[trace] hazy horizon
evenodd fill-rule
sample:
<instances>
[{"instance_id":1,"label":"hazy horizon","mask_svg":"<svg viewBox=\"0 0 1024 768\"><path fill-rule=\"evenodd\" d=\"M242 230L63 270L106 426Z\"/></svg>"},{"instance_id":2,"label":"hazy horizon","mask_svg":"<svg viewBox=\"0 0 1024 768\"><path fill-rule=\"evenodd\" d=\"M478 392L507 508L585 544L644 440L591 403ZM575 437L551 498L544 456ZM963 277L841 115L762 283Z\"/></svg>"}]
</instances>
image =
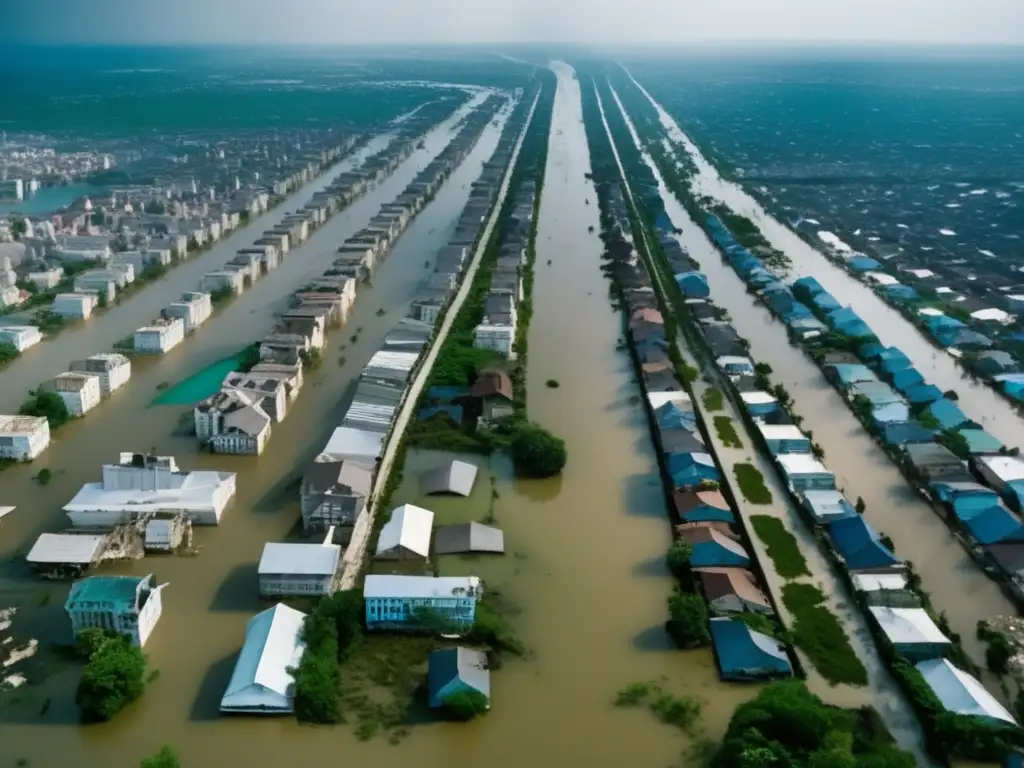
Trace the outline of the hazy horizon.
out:
<instances>
[{"instance_id":1,"label":"hazy horizon","mask_svg":"<svg viewBox=\"0 0 1024 768\"><path fill-rule=\"evenodd\" d=\"M87 4L65 0L29 0L15 4L10 0L5 9L4 41L20 43L94 45L322 45L567 44L641 46L760 44L771 45L873 45L895 43L922 45L1024 45L1024 2L1020 0L864 0L830 8L818 0L718 0L713 4L698 4L692 0L589 0L584 6L577 0L498 0L488 6L478 0L291 0L180 0L167 4L134 3L127 14L122 0L94 0Z\"/></svg>"}]
</instances>

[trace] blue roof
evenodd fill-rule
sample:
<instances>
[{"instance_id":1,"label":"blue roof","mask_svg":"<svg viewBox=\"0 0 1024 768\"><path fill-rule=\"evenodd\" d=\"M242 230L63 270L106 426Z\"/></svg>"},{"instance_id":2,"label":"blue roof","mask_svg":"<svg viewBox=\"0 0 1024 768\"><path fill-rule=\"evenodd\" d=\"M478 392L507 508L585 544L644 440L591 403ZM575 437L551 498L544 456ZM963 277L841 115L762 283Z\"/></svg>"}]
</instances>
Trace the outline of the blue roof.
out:
<instances>
[{"instance_id":1,"label":"blue roof","mask_svg":"<svg viewBox=\"0 0 1024 768\"><path fill-rule=\"evenodd\" d=\"M911 362L907 355L899 349L895 347L888 347L881 352L878 356L878 362L883 371L891 373L907 368L911 366Z\"/></svg>"},{"instance_id":2,"label":"blue roof","mask_svg":"<svg viewBox=\"0 0 1024 768\"><path fill-rule=\"evenodd\" d=\"M824 289L816 279L812 276L808 276L797 279L793 284L794 289L801 289L811 296L813 296L824 291Z\"/></svg>"},{"instance_id":3,"label":"blue roof","mask_svg":"<svg viewBox=\"0 0 1024 768\"><path fill-rule=\"evenodd\" d=\"M827 331L827 327L815 317L811 316L788 316L785 320L788 326L793 329L806 332L813 331L818 331L823 332Z\"/></svg>"},{"instance_id":4,"label":"blue roof","mask_svg":"<svg viewBox=\"0 0 1024 768\"><path fill-rule=\"evenodd\" d=\"M841 304L832 296L828 293L823 291L815 295L812 299L812 303L824 311L828 312L840 308Z\"/></svg>"},{"instance_id":5,"label":"blue roof","mask_svg":"<svg viewBox=\"0 0 1024 768\"><path fill-rule=\"evenodd\" d=\"M924 376L915 368L909 367L902 370L898 370L892 373L892 383L895 388L905 394L908 389L924 382Z\"/></svg>"},{"instance_id":6,"label":"blue roof","mask_svg":"<svg viewBox=\"0 0 1024 768\"><path fill-rule=\"evenodd\" d=\"M933 403L942 399L943 395L942 391L932 384L918 384L908 389L905 393L906 398L911 404L918 405L922 405L928 403Z\"/></svg>"},{"instance_id":7,"label":"blue roof","mask_svg":"<svg viewBox=\"0 0 1024 768\"><path fill-rule=\"evenodd\" d=\"M885 291L890 298L897 299L904 301L910 301L918 298L918 294L913 287L901 284L893 284L885 287Z\"/></svg>"},{"instance_id":8,"label":"blue roof","mask_svg":"<svg viewBox=\"0 0 1024 768\"><path fill-rule=\"evenodd\" d=\"M851 569L855 570L898 565L901 561L881 543L879 536L860 515L835 520L829 524L828 529L836 548Z\"/></svg>"},{"instance_id":9,"label":"blue roof","mask_svg":"<svg viewBox=\"0 0 1024 768\"><path fill-rule=\"evenodd\" d=\"M437 650L430 654L428 665L428 693L431 707L439 707L444 705L444 699L459 690L475 690L490 699L490 679L485 653L467 648L455 647Z\"/></svg>"},{"instance_id":10,"label":"blue roof","mask_svg":"<svg viewBox=\"0 0 1024 768\"><path fill-rule=\"evenodd\" d=\"M792 675L792 668L784 646L772 637L755 631L740 620L721 617L711 618L709 625L713 642L723 678L728 678L773 675Z\"/></svg>"},{"instance_id":11,"label":"blue roof","mask_svg":"<svg viewBox=\"0 0 1024 768\"><path fill-rule=\"evenodd\" d=\"M938 481L931 484L931 488L941 501L955 504L962 500L966 502L973 499L978 500L975 505L979 510L998 502L998 495L994 490L975 482L956 482Z\"/></svg>"},{"instance_id":12,"label":"blue roof","mask_svg":"<svg viewBox=\"0 0 1024 768\"><path fill-rule=\"evenodd\" d=\"M964 323L951 316L942 314L944 315L936 315L928 316L925 320L926 326L933 332L940 330L945 330L962 329L966 327Z\"/></svg>"},{"instance_id":13,"label":"blue roof","mask_svg":"<svg viewBox=\"0 0 1024 768\"><path fill-rule=\"evenodd\" d=\"M831 326L835 327L861 321L861 319L851 307L839 308L828 313L828 321Z\"/></svg>"},{"instance_id":14,"label":"blue roof","mask_svg":"<svg viewBox=\"0 0 1024 768\"><path fill-rule=\"evenodd\" d=\"M987 545L1000 542L1019 541L1024 541L1024 525L1004 506L998 505L990 507L963 521L965 525L975 539L981 543Z\"/></svg>"},{"instance_id":15,"label":"blue roof","mask_svg":"<svg viewBox=\"0 0 1024 768\"><path fill-rule=\"evenodd\" d=\"M670 474L676 487L683 487L697 485L706 480L721 482L721 476L713 461L708 454L700 453L689 454L683 453L677 453L668 455L667 461Z\"/></svg>"},{"instance_id":16,"label":"blue roof","mask_svg":"<svg viewBox=\"0 0 1024 768\"><path fill-rule=\"evenodd\" d=\"M1008 482L1003 490L1004 495L1016 509L1024 509L1024 480L1013 480Z\"/></svg>"},{"instance_id":17,"label":"blue roof","mask_svg":"<svg viewBox=\"0 0 1024 768\"><path fill-rule=\"evenodd\" d=\"M706 276L700 272L692 271L690 272L685 272L675 275L675 280L682 291L687 297L694 298L707 298L710 294Z\"/></svg>"},{"instance_id":18,"label":"blue roof","mask_svg":"<svg viewBox=\"0 0 1024 768\"><path fill-rule=\"evenodd\" d=\"M847 263L854 271L867 271L881 267L881 263L867 256L857 256L848 260Z\"/></svg>"},{"instance_id":19,"label":"blue roof","mask_svg":"<svg viewBox=\"0 0 1024 768\"><path fill-rule=\"evenodd\" d=\"M874 337L875 333L863 320L857 320L847 321L835 326L836 330L852 338L857 339Z\"/></svg>"},{"instance_id":20,"label":"blue roof","mask_svg":"<svg viewBox=\"0 0 1024 768\"><path fill-rule=\"evenodd\" d=\"M837 378L842 385L847 386L859 382L869 382L878 381L876 374L863 364L853 364L843 363L831 366L834 371Z\"/></svg>"},{"instance_id":21,"label":"blue roof","mask_svg":"<svg viewBox=\"0 0 1024 768\"><path fill-rule=\"evenodd\" d=\"M938 422L942 429L954 429L968 422L968 419L955 403L947 399L943 398L932 403L927 407L926 412L933 416Z\"/></svg>"},{"instance_id":22,"label":"blue roof","mask_svg":"<svg viewBox=\"0 0 1024 768\"><path fill-rule=\"evenodd\" d=\"M675 428L683 428L692 431L696 430L696 417L692 411L679 408L675 403L668 402L655 410L655 415L658 426L662 429Z\"/></svg>"},{"instance_id":23,"label":"blue roof","mask_svg":"<svg viewBox=\"0 0 1024 768\"><path fill-rule=\"evenodd\" d=\"M794 301L784 316L787 321L794 318L808 318L813 317L812 311L805 305L799 302Z\"/></svg>"},{"instance_id":24,"label":"blue roof","mask_svg":"<svg viewBox=\"0 0 1024 768\"><path fill-rule=\"evenodd\" d=\"M886 403L872 411L872 417L875 422L880 425L890 423L906 423L910 417L910 412L909 407L904 403L900 402Z\"/></svg>"},{"instance_id":25,"label":"blue roof","mask_svg":"<svg viewBox=\"0 0 1024 768\"><path fill-rule=\"evenodd\" d=\"M719 539L695 542L691 544L691 566L696 568L705 567L746 567L750 562L750 558L739 544L724 537Z\"/></svg>"},{"instance_id":26,"label":"blue roof","mask_svg":"<svg viewBox=\"0 0 1024 768\"><path fill-rule=\"evenodd\" d=\"M870 361L878 358L886 349L883 345L878 342L870 342L863 345L858 349L857 355L863 360Z\"/></svg>"},{"instance_id":27,"label":"blue roof","mask_svg":"<svg viewBox=\"0 0 1024 768\"><path fill-rule=\"evenodd\" d=\"M966 439L970 453L975 454L998 453L1004 446L999 440L982 429L962 429L957 432Z\"/></svg>"},{"instance_id":28,"label":"blue roof","mask_svg":"<svg viewBox=\"0 0 1024 768\"><path fill-rule=\"evenodd\" d=\"M848 392L851 398L861 395L867 398L871 403L873 407L878 407L892 403L904 403L903 398L886 383L878 381L856 382L850 386Z\"/></svg>"},{"instance_id":29,"label":"blue roof","mask_svg":"<svg viewBox=\"0 0 1024 768\"><path fill-rule=\"evenodd\" d=\"M925 443L932 442L936 433L934 430L926 428L914 421L907 421L903 422L889 422L882 425L882 438L889 446L900 446L912 443Z\"/></svg>"}]
</instances>

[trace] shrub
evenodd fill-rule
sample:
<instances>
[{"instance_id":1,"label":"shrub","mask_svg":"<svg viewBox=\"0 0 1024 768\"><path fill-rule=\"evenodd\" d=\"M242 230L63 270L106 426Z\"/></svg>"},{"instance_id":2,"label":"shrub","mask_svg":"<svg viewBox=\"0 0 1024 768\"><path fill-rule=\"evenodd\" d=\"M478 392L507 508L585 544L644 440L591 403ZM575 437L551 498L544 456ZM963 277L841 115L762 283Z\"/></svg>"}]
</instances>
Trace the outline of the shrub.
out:
<instances>
[{"instance_id":1,"label":"shrub","mask_svg":"<svg viewBox=\"0 0 1024 768\"><path fill-rule=\"evenodd\" d=\"M781 520L767 515L755 515L750 518L753 527L757 535L766 546L768 555L772 561L778 574L785 579L793 579L805 575L810 575L805 558L800 551L796 540L792 533L786 530Z\"/></svg>"},{"instance_id":2,"label":"shrub","mask_svg":"<svg viewBox=\"0 0 1024 768\"><path fill-rule=\"evenodd\" d=\"M771 504L773 498L769 489L765 486L764 479L759 470L750 463L745 462L734 465L734 474L743 496L751 503L764 505Z\"/></svg>"},{"instance_id":3,"label":"shrub","mask_svg":"<svg viewBox=\"0 0 1024 768\"><path fill-rule=\"evenodd\" d=\"M240 372L247 372L260 363L259 343L254 343L245 347L239 355L237 365Z\"/></svg>"},{"instance_id":4,"label":"shrub","mask_svg":"<svg viewBox=\"0 0 1024 768\"><path fill-rule=\"evenodd\" d=\"M154 755L143 759L140 764L140 768L180 768L180 762L178 756L170 747L165 745Z\"/></svg>"},{"instance_id":5,"label":"shrub","mask_svg":"<svg viewBox=\"0 0 1024 768\"><path fill-rule=\"evenodd\" d=\"M548 379L546 382L546 386L549 388L559 388L560 384L557 380L553 379Z\"/></svg>"},{"instance_id":6,"label":"shrub","mask_svg":"<svg viewBox=\"0 0 1024 768\"><path fill-rule=\"evenodd\" d=\"M743 448L742 443L732 420L729 416L719 415L721 416L715 416L713 421L718 437L726 447L733 448Z\"/></svg>"},{"instance_id":7,"label":"shrub","mask_svg":"<svg viewBox=\"0 0 1024 768\"><path fill-rule=\"evenodd\" d=\"M676 588L668 601L670 618L666 625L666 630L680 648L692 648L710 644L710 635L708 629L708 614L706 605L701 597L693 593L686 593Z\"/></svg>"},{"instance_id":8,"label":"shrub","mask_svg":"<svg viewBox=\"0 0 1024 768\"><path fill-rule=\"evenodd\" d=\"M669 549L666 556L666 564L671 573L684 585L689 586L692 582L692 571L691 567L692 547L685 541L681 539L675 539Z\"/></svg>"},{"instance_id":9,"label":"shrub","mask_svg":"<svg viewBox=\"0 0 1024 768\"><path fill-rule=\"evenodd\" d=\"M517 473L530 478L545 478L557 475L562 471L567 459L565 442L539 426L529 425L519 429L513 437L510 443L511 454Z\"/></svg>"},{"instance_id":10,"label":"shrub","mask_svg":"<svg viewBox=\"0 0 1024 768\"><path fill-rule=\"evenodd\" d=\"M708 388L704 393L702 397L702 402L705 408L709 411L716 411L723 410L724 406L724 398L721 391L713 388Z\"/></svg>"},{"instance_id":11,"label":"shrub","mask_svg":"<svg viewBox=\"0 0 1024 768\"><path fill-rule=\"evenodd\" d=\"M55 392L45 391L35 391L21 408L20 413L27 416L46 417L51 430L57 429L70 419L70 415L66 405L59 395Z\"/></svg>"},{"instance_id":12,"label":"shrub","mask_svg":"<svg viewBox=\"0 0 1024 768\"><path fill-rule=\"evenodd\" d=\"M0 342L0 367L3 366L17 358L20 354L18 348L13 344L9 342Z\"/></svg>"},{"instance_id":13,"label":"shrub","mask_svg":"<svg viewBox=\"0 0 1024 768\"><path fill-rule=\"evenodd\" d=\"M461 721L467 721L486 712L489 706L489 700L485 695L474 689L461 689L444 698L442 702L442 712L450 719Z\"/></svg>"},{"instance_id":14,"label":"shrub","mask_svg":"<svg viewBox=\"0 0 1024 768\"><path fill-rule=\"evenodd\" d=\"M91 633L78 647L80 652L89 652L89 657L76 693L76 702L85 720L93 722L109 720L126 706L139 698L144 693L147 670L146 660L140 648L132 645L128 637L112 633L102 634Z\"/></svg>"},{"instance_id":15,"label":"shrub","mask_svg":"<svg viewBox=\"0 0 1024 768\"><path fill-rule=\"evenodd\" d=\"M835 684L843 683L859 686L867 685L868 680L866 670L854 651L844 629L835 615L824 606L824 595L816 586L798 583L788 583L783 588L783 601L795 619L792 629L794 641L808 656L821 675L829 682Z\"/></svg>"},{"instance_id":16,"label":"shrub","mask_svg":"<svg viewBox=\"0 0 1024 768\"><path fill-rule=\"evenodd\" d=\"M299 721L317 723L337 723L341 717L339 692L340 670L339 662L348 656L362 638L363 599L359 590L344 590L322 599L304 621L302 632L306 647L298 668L292 671L295 679L295 711Z\"/></svg>"}]
</instances>

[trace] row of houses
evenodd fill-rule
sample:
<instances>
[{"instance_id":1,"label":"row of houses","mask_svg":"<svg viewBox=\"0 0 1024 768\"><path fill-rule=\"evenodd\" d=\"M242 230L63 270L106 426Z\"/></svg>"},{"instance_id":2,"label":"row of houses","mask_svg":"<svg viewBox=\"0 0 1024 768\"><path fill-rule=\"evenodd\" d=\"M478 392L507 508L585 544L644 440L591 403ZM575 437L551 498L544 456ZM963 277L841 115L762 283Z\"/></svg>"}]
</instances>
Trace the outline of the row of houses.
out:
<instances>
[{"instance_id":1,"label":"row of houses","mask_svg":"<svg viewBox=\"0 0 1024 768\"><path fill-rule=\"evenodd\" d=\"M711 616L708 628L722 680L748 680L792 676L793 666L787 647L773 636L754 629L743 617L748 614L772 617L774 610L755 572L756 562L745 543L736 511L721 490L722 472L700 428L700 418L673 365L664 321L650 277L627 235L630 222L622 195L615 187L606 203L615 227L608 246L609 269L620 291L627 316L628 337L639 369L663 475L668 484L675 537L688 545L694 585L707 603ZM697 271L697 266L666 228L659 231L659 241L683 294L703 306L707 283Z\"/></svg>"},{"instance_id":2,"label":"row of houses","mask_svg":"<svg viewBox=\"0 0 1024 768\"><path fill-rule=\"evenodd\" d=\"M1017 727L1014 717L970 673L955 666L949 658L955 646L924 605L920 594L911 585L907 567L836 486L834 475L812 455L812 441L794 424L790 413L769 393L757 388L755 375L729 375L735 390L796 503L857 596L859 604L880 638L899 656L915 666L932 692L948 712L980 719L997 727ZM815 335L836 332L852 338L873 338L870 328L850 311L845 311L816 285L811 277L796 281L791 297L810 301L815 308L812 314L825 318ZM777 284L776 278L769 273L767 282L740 252L731 234L722 226L709 226L709 231L726 258L733 263L741 277L761 290L762 299L781 316L779 308L786 306L784 290L764 290ZM949 457L963 470L964 464L941 445L926 441L905 446L913 461L935 468L946 467L953 472ZM861 364L834 363L826 357L825 368L843 388L867 382L881 383L874 371ZM882 350L878 369L890 375L906 368L896 353ZM875 394L875 390L846 390L848 399ZM909 388L921 383L908 380L898 382ZM943 453L943 462L932 464L938 451ZM792 306L784 319L791 328Z\"/></svg>"}]
</instances>

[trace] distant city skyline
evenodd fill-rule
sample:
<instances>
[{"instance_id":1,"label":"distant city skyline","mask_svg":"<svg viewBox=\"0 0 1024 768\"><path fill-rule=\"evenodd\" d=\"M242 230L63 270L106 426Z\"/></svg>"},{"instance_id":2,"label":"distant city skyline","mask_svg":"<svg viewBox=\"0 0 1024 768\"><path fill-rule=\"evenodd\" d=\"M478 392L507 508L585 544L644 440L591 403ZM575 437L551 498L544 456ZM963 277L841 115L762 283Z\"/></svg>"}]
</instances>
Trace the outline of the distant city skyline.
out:
<instances>
[{"instance_id":1,"label":"distant city skyline","mask_svg":"<svg viewBox=\"0 0 1024 768\"><path fill-rule=\"evenodd\" d=\"M279 44L466 43L573 42L594 44L655 45L694 42L765 41L820 42L827 41L989 44L1024 44L1024 0L764 0L420 0L178 0L168 3L134 2L128 11L123 0L92 0L88 3L66 0L6 0L2 39L19 42L91 44L201 44L224 43Z\"/></svg>"}]
</instances>

